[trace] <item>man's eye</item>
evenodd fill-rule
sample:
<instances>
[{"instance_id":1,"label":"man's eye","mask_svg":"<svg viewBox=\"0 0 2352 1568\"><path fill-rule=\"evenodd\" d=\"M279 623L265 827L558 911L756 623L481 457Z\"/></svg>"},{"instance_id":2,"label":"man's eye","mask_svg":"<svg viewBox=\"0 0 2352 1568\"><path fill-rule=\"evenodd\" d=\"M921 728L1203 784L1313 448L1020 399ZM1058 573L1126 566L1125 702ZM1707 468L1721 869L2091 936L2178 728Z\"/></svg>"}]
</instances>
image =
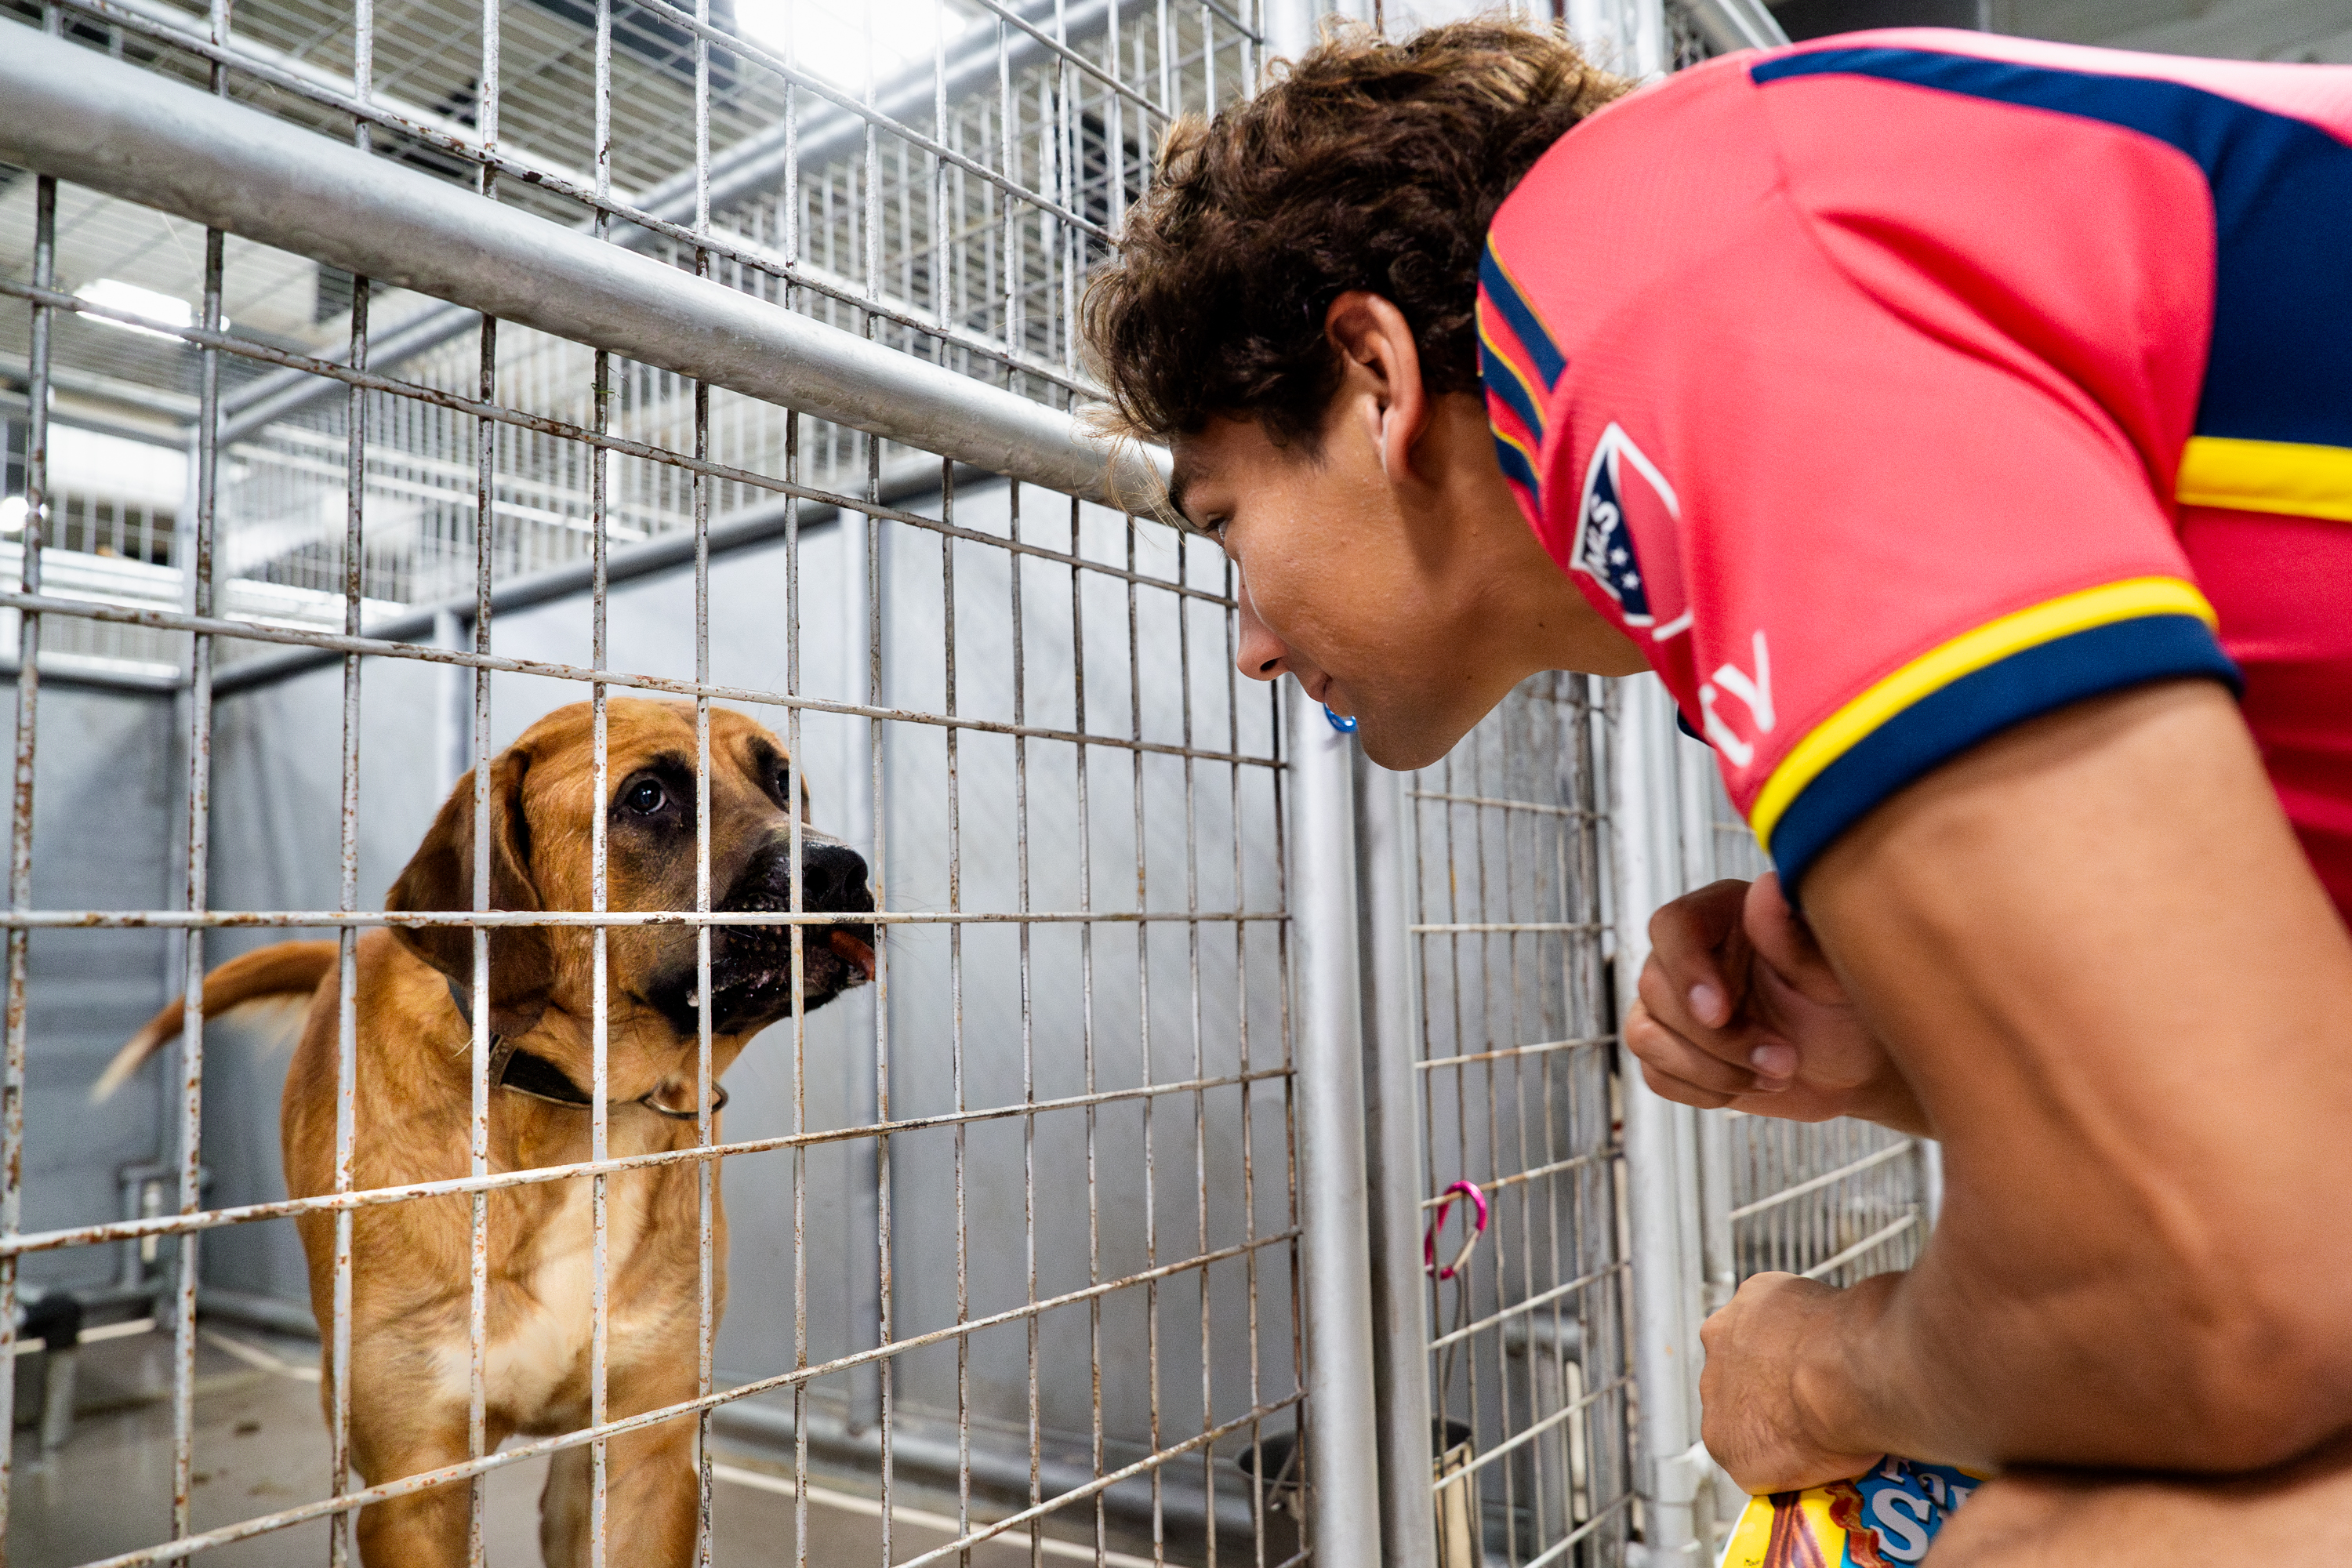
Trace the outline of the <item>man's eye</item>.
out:
<instances>
[{"instance_id":1,"label":"man's eye","mask_svg":"<svg viewBox=\"0 0 2352 1568\"><path fill-rule=\"evenodd\" d=\"M625 795L624 804L628 809L639 815L650 816L658 812L667 804L668 796L666 788L655 779L639 780Z\"/></svg>"}]
</instances>

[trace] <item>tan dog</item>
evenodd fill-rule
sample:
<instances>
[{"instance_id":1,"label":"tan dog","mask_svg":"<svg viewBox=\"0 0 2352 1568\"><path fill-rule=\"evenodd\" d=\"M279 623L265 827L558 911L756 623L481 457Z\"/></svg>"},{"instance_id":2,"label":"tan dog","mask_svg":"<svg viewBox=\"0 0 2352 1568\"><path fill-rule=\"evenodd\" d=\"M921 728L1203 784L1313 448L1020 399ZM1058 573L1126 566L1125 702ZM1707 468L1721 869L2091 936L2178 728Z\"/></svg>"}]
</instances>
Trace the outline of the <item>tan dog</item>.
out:
<instances>
[{"instance_id":1,"label":"tan dog","mask_svg":"<svg viewBox=\"0 0 2352 1568\"><path fill-rule=\"evenodd\" d=\"M694 909L696 748L690 704L614 699L608 703L608 799L593 797L591 710L577 704L543 718L491 763L490 905L501 910L585 910L591 907L591 813L607 813L609 908L616 910ZM464 1459L467 1454L470 1199L461 1195L361 1208L353 1216L351 1427L354 1468L373 1485ZM469 1168L472 931L437 926L371 930L358 941L355 1186L362 1189L464 1176ZM581 1177L488 1194L488 1442L575 1430L590 1421L591 1182ZM593 932L576 927L491 929L489 1169L499 1173L591 1158ZM609 1406L612 1418L690 1398L697 1392L698 1166L684 1161L608 1179ZM615 1157L694 1146L698 1090L694 931L668 925L612 928L608 940L609 1152ZM338 981L334 942L276 945L225 964L206 978L205 1013L301 992L311 1000L283 1094L282 1133L289 1191L299 1197L333 1190ZM711 713L710 868L715 908L730 910L789 909L793 774L775 737L740 714ZM696 1529L695 1423L689 1418L609 1442L608 1562L643 1568L688 1563ZM713 1068L722 1074L754 1033L792 1011L790 927L720 926L712 932ZM364 1509L358 1535L369 1568L430 1568L466 1560L468 1490L461 1484ZM385 900L392 910L471 910L474 808L471 774L458 784ZM542 1555L562 1568L588 1563L590 1448L558 1453L541 1500ZM801 994L813 1008L873 974L870 923L804 926ZM803 826L803 909L856 915L872 910L863 859ZM332 1323L334 1219L316 1213L299 1218L321 1331ZM179 1030L174 1005L128 1043L100 1084L109 1089ZM714 1213L715 1294L724 1303L724 1213Z\"/></svg>"}]
</instances>

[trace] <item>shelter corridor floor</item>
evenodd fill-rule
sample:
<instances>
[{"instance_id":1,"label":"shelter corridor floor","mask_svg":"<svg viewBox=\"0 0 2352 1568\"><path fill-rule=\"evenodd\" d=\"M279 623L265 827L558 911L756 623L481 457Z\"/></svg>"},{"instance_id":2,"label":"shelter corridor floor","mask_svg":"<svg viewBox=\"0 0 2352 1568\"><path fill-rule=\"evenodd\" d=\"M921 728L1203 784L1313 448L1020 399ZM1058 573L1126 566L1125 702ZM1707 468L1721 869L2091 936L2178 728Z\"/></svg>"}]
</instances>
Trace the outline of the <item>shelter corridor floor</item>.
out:
<instances>
[{"instance_id":1,"label":"shelter corridor floor","mask_svg":"<svg viewBox=\"0 0 2352 1568\"><path fill-rule=\"evenodd\" d=\"M80 1352L77 1424L69 1442L47 1462L34 1458L34 1431L18 1429L18 1460L5 1561L18 1568L61 1568L157 1543L168 1536L171 1487L170 1338L152 1333L86 1344ZM326 1490L326 1441L320 1408L316 1342L278 1337L203 1321L196 1356L194 1528L200 1531L316 1500ZM713 1558L716 1564L790 1564L796 1560L790 1475L719 1447L713 1501ZM883 1563L877 1505L830 1478L823 1490L812 1484L809 1563L819 1568L853 1568ZM548 1462L541 1458L490 1473L488 1562L495 1568L537 1568L537 1501ZM210 1568L312 1568L327 1560L327 1526L319 1521L211 1551L191 1560ZM953 1500L924 1493L918 1505L902 1505L894 1526L891 1559L902 1562L949 1542L952 1534L908 1518L908 1506L952 1514ZM1015 1533L971 1550L972 1568L1011 1568L1032 1561L1026 1534ZM1093 1550L1056 1540L1046 1546L1045 1563L1095 1560ZM1123 1540L1107 1561L1115 1565L1150 1561ZM26 1357L18 1372L37 1376L36 1358Z\"/></svg>"}]
</instances>

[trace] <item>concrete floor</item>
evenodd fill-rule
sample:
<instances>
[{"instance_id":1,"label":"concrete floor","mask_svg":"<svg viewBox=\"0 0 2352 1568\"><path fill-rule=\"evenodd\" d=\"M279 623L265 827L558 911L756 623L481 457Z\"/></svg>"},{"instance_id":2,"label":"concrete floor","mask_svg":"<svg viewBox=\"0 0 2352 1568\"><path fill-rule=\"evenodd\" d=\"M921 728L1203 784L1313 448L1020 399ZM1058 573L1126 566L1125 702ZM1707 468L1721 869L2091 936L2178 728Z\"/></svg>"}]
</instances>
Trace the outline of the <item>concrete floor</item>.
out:
<instances>
[{"instance_id":1,"label":"concrete floor","mask_svg":"<svg viewBox=\"0 0 2352 1568\"><path fill-rule=\"evenodd\" d=\"M169 1338L150 1334L83 1347L75 1434L58 1455L36 1462L30 1428L20 1428L5 1561L16 1568L62 1568L159 1542L168 1536L171 1488ZM325 1441L318 1400L317 1344L206 1327L198 1345L194 1435L194 1529L208 1530L314 1500L326 1490ZM714 1486L713 1557L718 1565L790 1564L796 1560L791 1476L756 1459L721 1450ZM830 1478L820 1488L812 1477L808 1561L821 1568L882 1568L878 1503ZM547 1462L541 1459L493 1471L488 1481L489 1563L498 1568L537 1565L537 1500ZM194 1560L209 1568L311 1568L327 1561L327 1526L317 1521L210 1552ZM922 1497L896 1510L891 1556L902 1562L953 1539L950 1499ZM1091 1546L1051 1541L1034 1560L1025 1536L973 1549L972 1568L1098 1561ZM1150 1559L1125 1540L1101 1562L1108 1568L1136 1568Z\"/></svg>"}]
</instances>

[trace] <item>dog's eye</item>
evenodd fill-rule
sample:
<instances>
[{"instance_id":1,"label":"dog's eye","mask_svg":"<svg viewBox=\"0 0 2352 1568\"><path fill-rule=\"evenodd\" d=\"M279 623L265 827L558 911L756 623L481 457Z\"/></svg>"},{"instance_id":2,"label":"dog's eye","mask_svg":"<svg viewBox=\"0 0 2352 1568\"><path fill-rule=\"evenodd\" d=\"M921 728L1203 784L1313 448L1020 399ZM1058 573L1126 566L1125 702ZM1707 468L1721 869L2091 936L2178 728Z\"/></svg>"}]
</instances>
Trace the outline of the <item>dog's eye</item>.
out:
<instances>
[{"instance_id":1,"label":"dog's eye","mask_svg":"<svg viewBox=\"0 0 2352 1568\"><path fill-rule=\"evenodd\" d=\"M624 798L624 805L632 811L642 816L651 816L659 812L668 802L667 791L657 780L644 779L630 788Z\"/></svg>"}]
</instances>

